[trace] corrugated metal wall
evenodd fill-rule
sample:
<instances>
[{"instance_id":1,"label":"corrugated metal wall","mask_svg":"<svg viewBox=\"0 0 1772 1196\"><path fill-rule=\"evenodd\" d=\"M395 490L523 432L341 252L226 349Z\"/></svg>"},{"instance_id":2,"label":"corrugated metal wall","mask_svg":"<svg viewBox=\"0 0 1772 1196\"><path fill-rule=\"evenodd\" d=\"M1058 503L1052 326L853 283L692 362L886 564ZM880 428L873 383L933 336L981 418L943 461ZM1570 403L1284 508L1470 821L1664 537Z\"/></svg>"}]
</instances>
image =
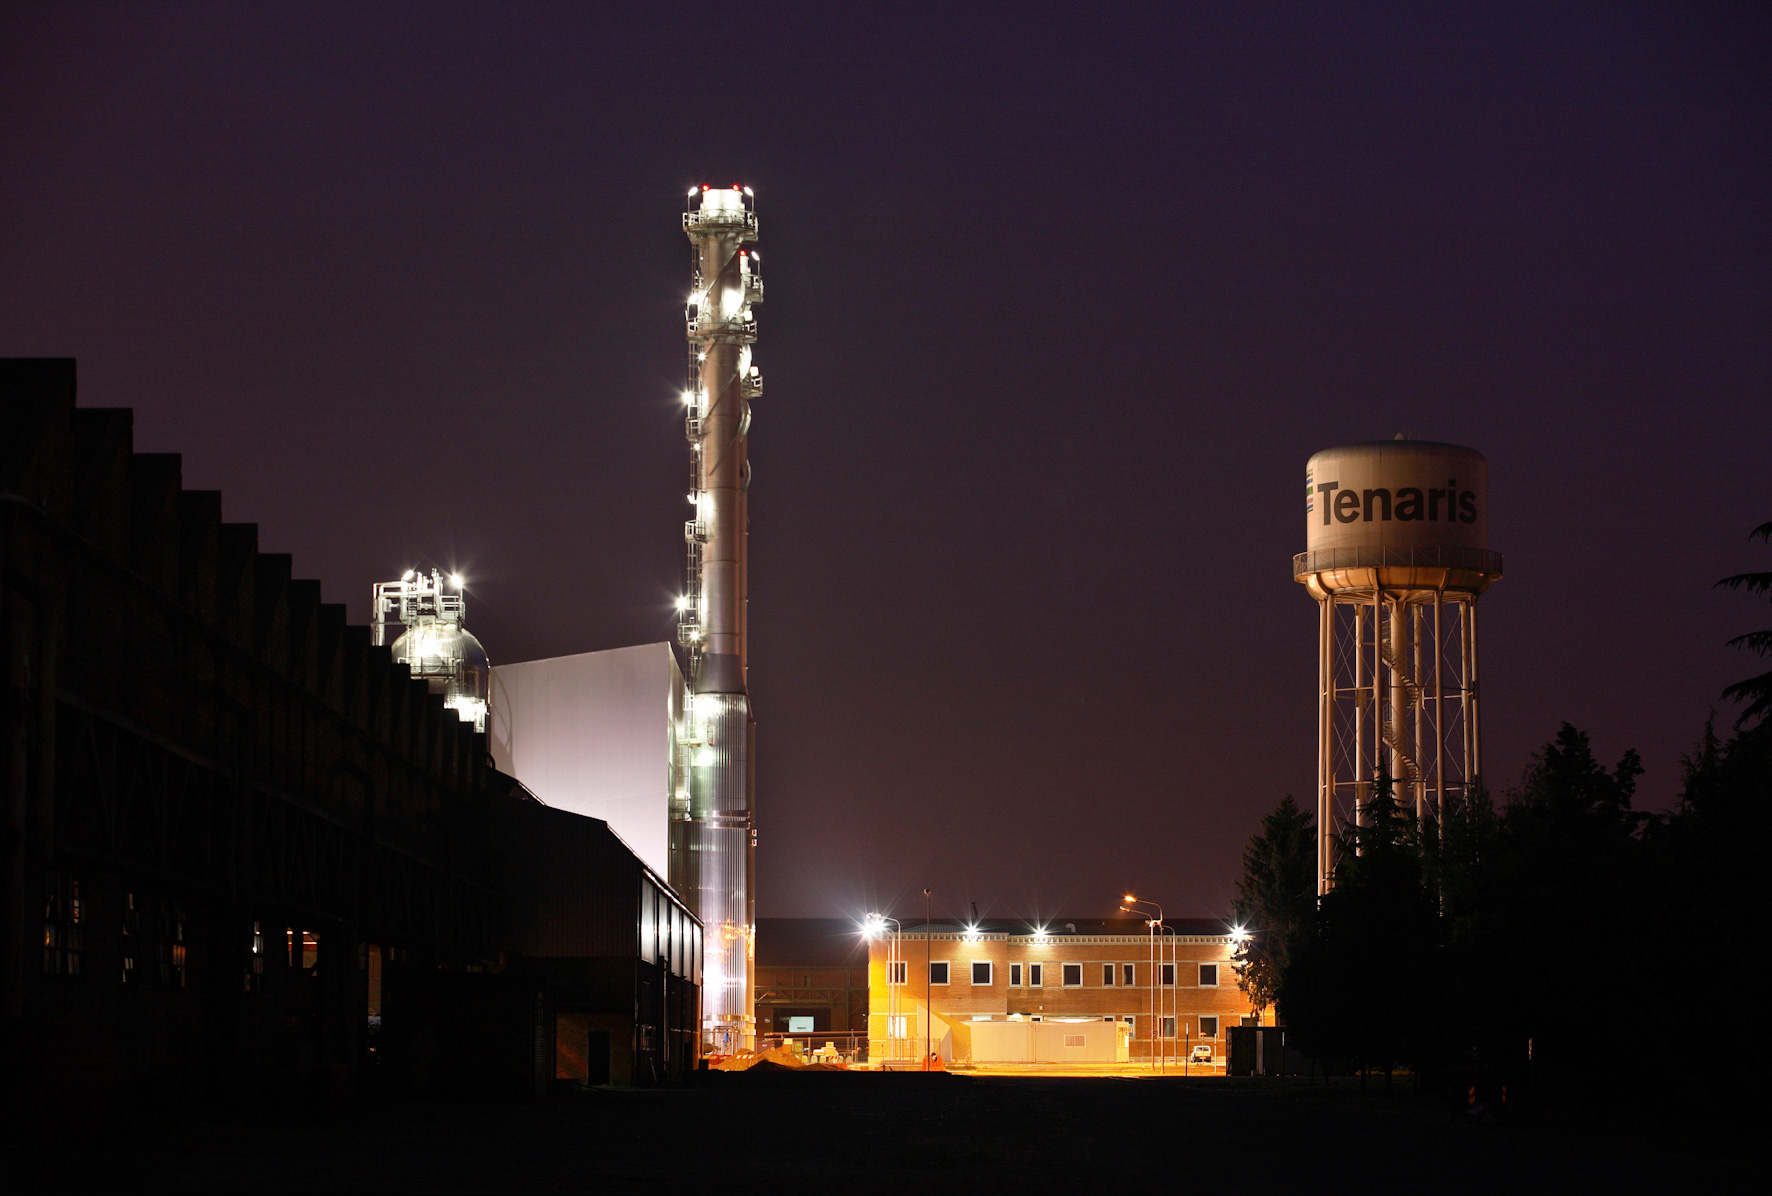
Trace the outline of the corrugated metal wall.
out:
<instances>
[{"instance_id":1,"label":"corrugated metal wall","mask_svg":"<svg viewBox=\"0 0 1772 1196\"><path fill-rule=\"evenodd\" d=\"M501 822L499 839L506 870L506 940L512 950L535 959L590 958L638 958L649 963L664 962L674 975L692 979L699 956L699 926L664 882L645 866L603 822L564 811L526 803L511 805Z\"/></svg>"}]
</instances>

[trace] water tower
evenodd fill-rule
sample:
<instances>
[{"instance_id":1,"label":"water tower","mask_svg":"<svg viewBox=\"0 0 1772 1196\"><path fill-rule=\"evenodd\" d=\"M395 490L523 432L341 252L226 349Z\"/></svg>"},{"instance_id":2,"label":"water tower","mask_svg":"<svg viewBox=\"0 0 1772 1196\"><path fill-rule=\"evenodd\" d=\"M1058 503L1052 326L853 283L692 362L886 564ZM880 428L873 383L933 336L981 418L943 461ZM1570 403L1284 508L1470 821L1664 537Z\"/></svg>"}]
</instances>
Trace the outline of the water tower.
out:
<instances>
[{"instance_id":1,"label":"water tower","mask_svg":"<svg viewBox=\"0 0 1772 1196\"><path fill-rule=\"evenodd\" d=\"M1423 820L1438 818L1447 801L1474 790L1480 774L1477 597L1502 575L1502 557L1487 546L1488 499L1486 459L1474 449L1402 438L1322 450L1309 459L1306 478L1307 551L1294 557L1294 575L1319 603L1318 889L1326 893L1332 882L1334 837L1341 824L1361 821L1381 772L1393 778L1396 798Z\"/></svg>"}]
</instances>

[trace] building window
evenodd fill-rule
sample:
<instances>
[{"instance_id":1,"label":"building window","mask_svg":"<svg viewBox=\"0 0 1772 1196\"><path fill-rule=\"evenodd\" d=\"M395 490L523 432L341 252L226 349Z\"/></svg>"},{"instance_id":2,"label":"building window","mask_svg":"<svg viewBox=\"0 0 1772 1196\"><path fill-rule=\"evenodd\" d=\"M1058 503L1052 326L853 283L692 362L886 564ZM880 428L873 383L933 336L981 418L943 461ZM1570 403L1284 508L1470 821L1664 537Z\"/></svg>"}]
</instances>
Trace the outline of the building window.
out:
<instances>
[{"instance_id":1,"label":"building window","mask_svg":"<svg viewBox=\"0 0 1772 1196\"><path fill-rule=\"evenodd\" d=\"M258 992L262 979L265 956L265 938L260 921L252 921L249 942L249 958L247 970L244 979L244 991L249 992ZM368 972L368 961L365 955L364 970Z\"/></svg>"},{"instance_id":2,"label":"building window","mask_svg":"<svg viewBox=\"0 0 1772 1196\"><path fill-rule=\"evenodd\" d=\"M908 962L903 960L889 961L888 968L888 984L900 986L907 984L907 972Z\"/></svg>"},{"instance_id":3,"label":"building window","mask_svg":"<svg viewBox=\"0 0 1772 1196\"><path fill-rule=\"evenodd\" d=\"M903 1015L887 1016L887 1037L893 1039L904 1039L908 1037L908 1015Z\"/></svg>"},{"instance_id":4,"label":"building window","mask_svg":"<svg viewBox=\"0 0 1772 1196\"><path fill-rule=\"evenodd\" d=\"M299 966L305 970L313 970L318 964L318 936L316 932L310 931L301 931L296 943L298 950Z\"/></svg>"},{"instance_id":5,"label":"building window","mask_svg":"<svg viewBox=\"0 0 1772 1196\"><path fill-rule=\"evenodd\" d=\"M1102 982L1103 986L1113 986L1115 982L1116 965L1112 964L1104 964L1102 970Z\"/></svg>"},{"instance_id":6,"label":"building window","mask_svg":"<svg viewBox=\"0 0 1772 1196\"><path fill-rule=\"evenodd\" d=\"M1061 965L1061 978L1063 987L1080 987L1082 983L1082 964L1066 963Z\"/></svg>"},{"instance_id":7,"label":"building window","mask_svg":"<svg viewBox=\"0 0 1772 1196\"><path fill-rule=\"evenodd\" d=\"M140 933L140 922L135 893L125 892L122 922L121 982L128 985L136 981L137 945Z\"/></svg>"},{"instance_id":8,"label":"building window","mask_svg":"<svg viewBox=\"0 0 1772 1196\"><path fill-rule=\"evenodd\" d=\"M1202 1038L1212 1039L1218 1037L1219 1020L1218 1016L1203 1016L1199 1018L1200 1034Z\"/></svg>"},{"instance_id":9,"label":"building window","mask_svg":"<svg viewBox=\"0 0 1772 1196\"><path fill-rule=\"evenodd\" d=\"M1033 987L1043 987L1043 965L1039 963L1030 963L1028 967L1028 986Z\"/></svg>"},{"instance_id":10,"label":"building window","mask_svg":"<svg viewBox=\"0 0 1772 1196\"><path fill-rule=\"evenodd\" d=\"M188 959L187 954L188 923L181 903L162 901L160 909L160 979L162 986L170 988L184 988L186 984Z\"/></svg>"},{"instance_id":11,"label":"building window","mask_svg":"<svg viewBox=\"0 0 1772 1196\"><path fill-rule=\"evenodd\" d=\"M971 966L971 985L976 986L988 986L992 984L992 963L988 961L972 961Z\"/></svg>"},{"instance_id":12,"label":"building window","mask_svg":"<svg viewBox=\"0 0 1772 1196\"><path fill-rule=\"evenodd\" d=\"M1164 986L1173 986L1175 983L1175 965L1171 963L1165 963L1161 965L1161 984Z\"/></svg>"},{"instance_id":13,"label":"building window","mask_svg":"<svg viewBox=\"0 0 1772 1196\"><path fill-rule=\"evenodd\" d=\"M1122 983L1126 986L1135 986L1135 965L1131 964L1124 964L1122 967Z\"/></svg>"},{"instance_id":14,"label":"building window","mask_svg":"<svg viewBox=\"0 0 1772 1196\"><path fill-rule=\"evenodd\" d=\"M1199 986L1204 987L1218 987L1218 967L1216 963L1199 965Z\"/></svg>"},{"instance_id":15,"label":"building window","mask_svg":"<svg viewBox=\"0 0 1772 1196\"><path fill-rule=\"evenodd\" d=\"M83 911L78 880L63 873L51 872L46 877L44 904L43 970L46 974L76 977L82 975L83 959L82 923Z\"/></svg>"},{"instance_id":16,"label":"building window","mask_svg":"<svg viewBox=\"0 0 1772 1196\"><path fill-rule=\"evenodd\" d=\"M1019 963L1012 963L1010 966L1010 986L1019 987L1023 984L1023 966Z\"/></svg>"},{"instance_id":17,"label":"building window","mask_svg":"<svg viewBox=\"0 0 1772 1196\"><path fill-rule=\"evenodd\" d=\"M1171 1016L1166 1016L1161 1019L1161 1036L1165 1038L1172 1038L1176 1037L1176 1019Z\"/></svg>"},{"instance_id":18,"label":"building window","mask_svg":"<svg viewBox=\"0 0 1772 1196\"><path fill-rule=\"evenodd\" d=\"M934 985L949 985L949 961L934 961L929 964L929 984Z\"/></svg>"}]
</instances>

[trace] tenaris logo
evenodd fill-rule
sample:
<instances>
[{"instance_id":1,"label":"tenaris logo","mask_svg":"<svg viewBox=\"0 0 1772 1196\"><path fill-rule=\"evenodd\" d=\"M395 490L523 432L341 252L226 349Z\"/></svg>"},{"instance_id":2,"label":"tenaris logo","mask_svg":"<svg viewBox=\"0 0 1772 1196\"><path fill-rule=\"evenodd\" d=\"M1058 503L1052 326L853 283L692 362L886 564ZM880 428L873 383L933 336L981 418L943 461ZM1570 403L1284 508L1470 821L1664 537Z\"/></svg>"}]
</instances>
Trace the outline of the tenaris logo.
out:
<instances>
[{"instance_id":1,"label":"tenaris logo","mask_svg":"<svg viewBox=\"0 0 1772 1196\"><path fill-rule=\"evenodd\" d=\"M1338 482L1315 483L1311 473L1307 472L1307 513L1315 509L1315 496L1322 496L1323 526L1329 526L1331 522L1348 523L1360 521L1425 521L1475 523L1478 516L1476 493L1471 490L1459 490L1455 479L1448 479L1445 488L1402 487L1393 492L1388 488L1342 489Z\"/></svg>"}]
</instances>

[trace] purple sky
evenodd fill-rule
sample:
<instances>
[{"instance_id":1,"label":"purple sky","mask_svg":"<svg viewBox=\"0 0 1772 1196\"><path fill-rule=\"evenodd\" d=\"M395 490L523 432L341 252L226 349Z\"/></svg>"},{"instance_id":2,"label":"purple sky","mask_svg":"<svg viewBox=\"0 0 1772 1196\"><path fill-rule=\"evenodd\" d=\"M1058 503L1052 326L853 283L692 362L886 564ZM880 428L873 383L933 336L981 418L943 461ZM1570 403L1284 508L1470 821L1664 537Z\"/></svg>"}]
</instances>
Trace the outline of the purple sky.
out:
<instances>
[{"instance_id":1,"label":"purple sky","mask_svg":"<svg viewBox=\"0 0 1772 1196\"><path fill-rule=\"evenodd\" d=\"M364 620L370 584L415 563L459 567L470 577L470 622L498 663L668 638L680 578L687 464L678 402L689 253L677 216L690 183L746 181L757 189L768 290L757 357L768 384L753 427L752 683L758 734L760 915L841 915L937 892L937 910L1102 915L1130 885L1184 916L1223 912L1247 834L1281 795L1313 786L1315 610L1289 569L1304 540L1298 482L1311 451L1401 431L1481 448L1491 460L1492 536L1508 575L1484 600L1485 756L1492 785L1505 787L1562 719L1588 729L1604 758L1640 748L1649 804L1665 804L1717 691L1755 666L1722 641L1768 621L1764 604L1709 588L1720 574L1772 564L1745 532L1772 516L1772 233L1767 10L1666 5L864 6L33 5L0 8L0 353L78 356L83 404L134 406L139 449L183 452L187 486L223 489L226 509Z\"/></svg>"}]
</instances>

